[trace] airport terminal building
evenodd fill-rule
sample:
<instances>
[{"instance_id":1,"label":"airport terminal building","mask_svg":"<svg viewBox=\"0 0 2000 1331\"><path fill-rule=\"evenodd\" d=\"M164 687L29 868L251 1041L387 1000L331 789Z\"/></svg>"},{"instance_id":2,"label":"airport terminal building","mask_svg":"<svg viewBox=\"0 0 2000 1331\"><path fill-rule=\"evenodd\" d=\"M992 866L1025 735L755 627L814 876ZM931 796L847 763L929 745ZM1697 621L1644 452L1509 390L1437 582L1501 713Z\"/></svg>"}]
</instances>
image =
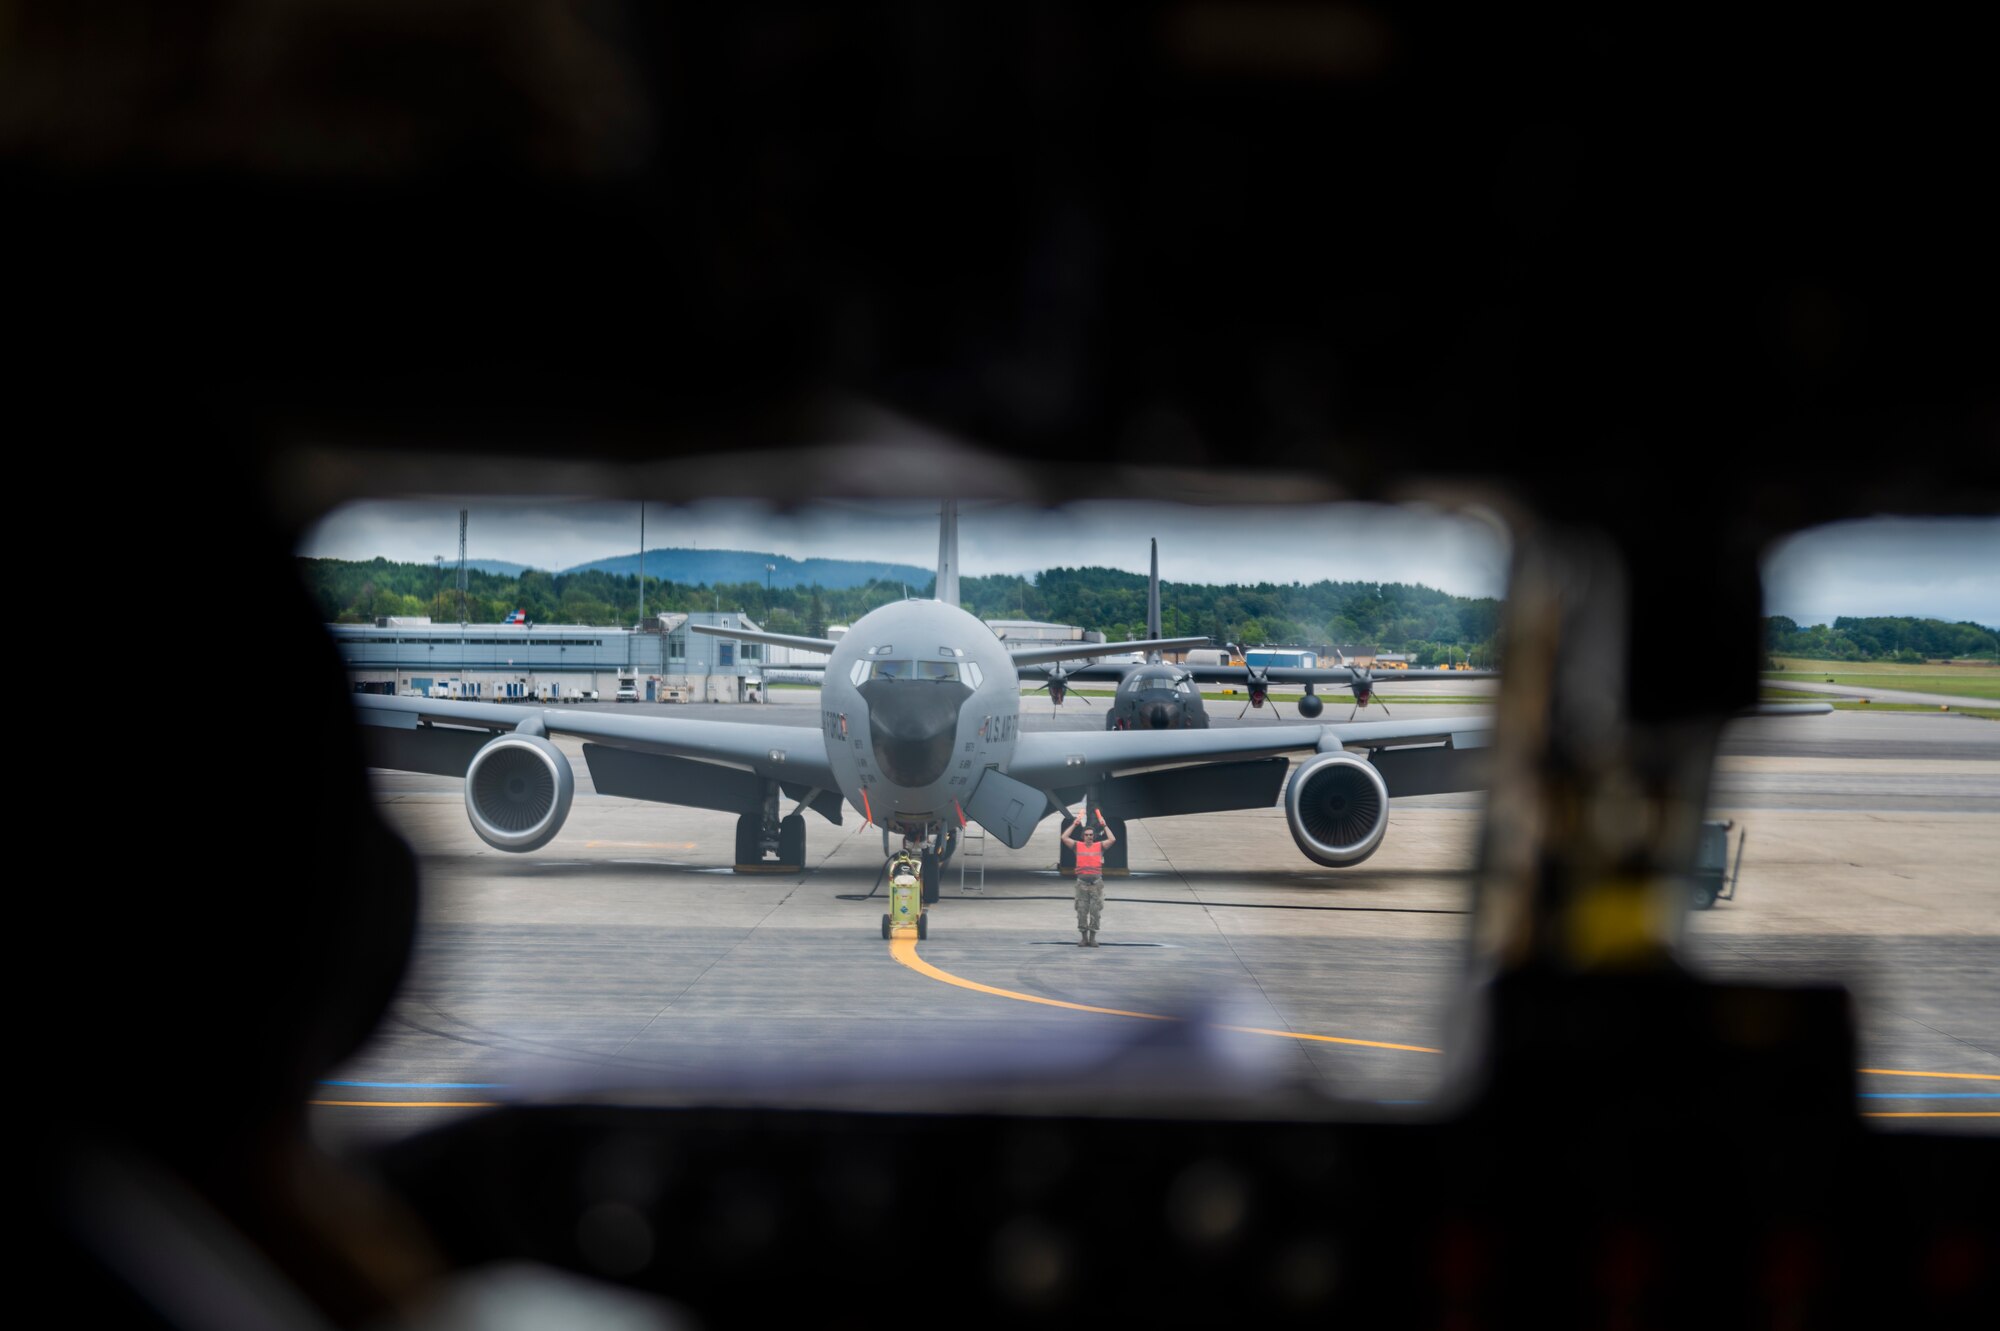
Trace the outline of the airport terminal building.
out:
<instances>
[{"instance_id":1,"label":"airport terminal building","mask_svg":"<svg viewBox=\"0 0 2000 1331\"><path fill-rule=\"evenodd\" d=\"M760 627L741 613L658 614L635 629L543 624L438 624L422 618L385 618L372 625L327 625L355 688L368 692L487 701L612 701L622 681L629 681L638 700L740 702L761 696L764 647L687 632L689 622L753 630Z\"/></svg>"},{"instance_id":2,"label":"airport terminal building","mask_svg":"<svg viewBox=\"0 0 2000 1331\"><path fill-rule=\"evenodd\" d=\"M426 618L384 618L371 625L327 625L355 689L367 692L476 701L613 701L623 683L631 684L633 701L743 702L761 699L768 680L817 681L810 668L825 665L825 653L731 641L688 632L689 623L758 630L762 626L742 613L659 613L635 629L549 624L437 624ZM1059 642L1103 642L1103 634L1057 623L995 620L988 624L1008 643L1040 647ZM837 640L845 626L827 631Z\"/></svg>"}]
</instances>

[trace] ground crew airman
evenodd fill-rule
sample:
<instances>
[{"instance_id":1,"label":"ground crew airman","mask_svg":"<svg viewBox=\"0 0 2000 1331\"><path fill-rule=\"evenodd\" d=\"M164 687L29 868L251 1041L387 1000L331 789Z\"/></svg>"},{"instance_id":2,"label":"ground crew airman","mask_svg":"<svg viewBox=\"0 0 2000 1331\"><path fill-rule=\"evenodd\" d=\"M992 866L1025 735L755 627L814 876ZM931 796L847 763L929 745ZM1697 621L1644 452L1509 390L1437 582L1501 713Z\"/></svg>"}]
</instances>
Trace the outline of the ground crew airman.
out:
<instances>
[{"instance_id":1,"label":"ground crew airman","mask_svg":"<svg viewBox=\"0 0 2000 1331\"><path fill-rule=\"evenodd\" d=\"M1116 841L1100 809L1097 814L1103 838L1099 840L1099 831L1080 820L1061 836L1062 843L1074 849L1076 877L1076 906L1081 947L1095 947L1103 902L1103 849Z\"/></svg>"}]
</instances>

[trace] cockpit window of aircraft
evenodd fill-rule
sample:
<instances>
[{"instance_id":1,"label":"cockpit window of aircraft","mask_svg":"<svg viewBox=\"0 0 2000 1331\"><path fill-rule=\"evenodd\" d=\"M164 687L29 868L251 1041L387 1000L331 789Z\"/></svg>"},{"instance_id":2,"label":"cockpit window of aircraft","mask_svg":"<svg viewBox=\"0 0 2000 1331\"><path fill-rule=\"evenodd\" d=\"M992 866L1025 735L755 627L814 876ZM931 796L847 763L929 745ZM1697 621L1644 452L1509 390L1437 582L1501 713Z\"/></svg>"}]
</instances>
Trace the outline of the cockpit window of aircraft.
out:
<instances>
[{"instance_id":1,"label":"cockpit window of aircraft","mask_svg":"<svg viewBox=\"0 0 2000 1331\"><path fill-rule=\"evenodd\" d=\"M1443 1086L1448 1013L1465 951L1485 795L1479 745L1492 726L1508 553L1506 531L1485 512L1353 505L1236 508L1097 502L1050 509L965 501L946 526L938 502L859 501L778 511L754 502L591 504L472 496L353 505L326 518L298 562L351 679L381 810L421 857L427 924L396 1023L339 1075L391 1089L322 1099L423 1104L514 1098L555 1083L794 1102L888 1104L897 1085L979 1102L1067 1079L1082 1064L1160 1096L1309 1094L1342 1112L1422 1112ZM1309 643L1362 664L1272 681L1231 662L1230 643ZM329 1132L404 1132L457 1110L322 1105ZM956 596L940 597L930 551L956 534ZM1380 662L1395 654L1414 667L1387 684Z\"/></svg>"},{"instance_id":2,"label":"cockpit window of aircraft","mask_svg":"<svg viewBox=\"0 0 2000 1331\"><path fill-rule=\"evenodd\" d=\"M1836 981L1852 989L1860 1009L1859 1094L1878 1128L1964 1130L1994 1123L1962 1115L2000 1107L2000 1056L1989 1035L2000 1027L2000 898L1993 867L2000 854L2000 583L2000 518L1856 521L1799 532L1765 552L1761 699L1768 710L1832 708L1817 718L1776 715L1736 721L1726 730L1713 772L1683 950L1695 969L1712 977L1763 982Z\"/></svg>"},{"instance_id":3,"label":"cockpit window of aircraft","mask_svg":"<svg viewBox=\"0 0 2000 1331\"><path fill-rule=\"evenodd\" d=\"M354 1060L348 1078L416 1087L475 1081L500 1096L550 1079L747 1086L770 1098L871 1101L865 1087L971 1067L963 1086L1019 1086L1074 1058L1114 1065L1136 1041L1162 1085L1256 1096L1302 1083L1330 1102L1415 1113L1442 1093L1451 1007L1472 916L1503 642L1506 536L1487 516L1349 506L1238 510L1094 503L1057 510L955 505L958 596L937 600L935 569L891 563L880 531L944 527L937 504L773 512L755 504L648 505L644 545L639 507L467 499L342 509L317 530L299 562L351 677L383 810L421 854L438 928L422 939L409 1021ZM1834 705L1832 715L1746 718L1726 731L1681 943L1694 966L1729 973L1820 972L1857 983L1877 1013L1863 1067L1978 1072L1921 1031L1965 1042L2000 1022L1989 880L2000 810L1993 613L1978 604L1923 600L1921 584L1843 600L1905 564L1885 545L1820 588L1811 533L1772 556L1769 701ZM326 1108L330 1120L409 1129L422 1114ZM2000 550L1992 524L1952 529L1951 544ZM466 565L422 554L457 537L464 514ZM1078 894L1078 865L1098 867L1102 893ZM1911 1095L1911 1085L1882 1078L1863 1093ZM916 890L896 895L897 855ZM1079 850L1081 818L1103 836Z\"/></svg>"}]
</instances>

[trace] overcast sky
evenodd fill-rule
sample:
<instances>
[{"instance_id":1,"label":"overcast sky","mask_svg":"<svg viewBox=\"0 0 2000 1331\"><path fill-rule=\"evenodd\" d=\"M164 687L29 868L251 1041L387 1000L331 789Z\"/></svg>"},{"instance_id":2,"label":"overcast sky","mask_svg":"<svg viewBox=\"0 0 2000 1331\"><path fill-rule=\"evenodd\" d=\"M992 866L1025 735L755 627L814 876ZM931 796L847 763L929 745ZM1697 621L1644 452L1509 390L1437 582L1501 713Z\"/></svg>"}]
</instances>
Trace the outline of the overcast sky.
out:
<instances>
[{"instance_id":1,"label":"overcast sky","mask_svg":"<svg viewBox=\"0 0 2000 1331\"><path fill-rule=\"evenodd\" d=\"M960 509L961 563L965 574L1035 573L1044 567L1095 565L1145 572L1148 537L1159 537L1162 578L1182 582L1312 582L1320 579L1412 582L1467 596L1504 596L1508 544L1498 527L1473 515L1356 504L1256 509L1103 502L1052 510L980 503ZM2000 625L2000 518L1935 520L1880 519L1831 525L1793 538L1774 549L1766 565L1766 612L1824 624L1841 615L1907 615ZM470 508L468 557L508 561L557 570L639 549L638 504L481 499L360 503L338 511L311 533L300 553L325 557L423 562L456 556L458 510ZM646 546L747 550L792 556L886 560L933 568L936 555L936 505L879 501L831 502L780 514L753 503L711 501L684 507L655 503L647 507Z\"/></svg>"},{"instance_id":2,"label":"overcast sky","mask_svg":"<svg viewBox=\"0 0 2000 1331\"><path fill-rule=\"evenodd\" d=\"M1801 624L1830 623L1836 616L1911 616L2000 627L2000 519L1876 519L1827 525L1793 537L1772 549L1765 562L1766 613L1788 616Z\"/></svg>"}]
</instances>

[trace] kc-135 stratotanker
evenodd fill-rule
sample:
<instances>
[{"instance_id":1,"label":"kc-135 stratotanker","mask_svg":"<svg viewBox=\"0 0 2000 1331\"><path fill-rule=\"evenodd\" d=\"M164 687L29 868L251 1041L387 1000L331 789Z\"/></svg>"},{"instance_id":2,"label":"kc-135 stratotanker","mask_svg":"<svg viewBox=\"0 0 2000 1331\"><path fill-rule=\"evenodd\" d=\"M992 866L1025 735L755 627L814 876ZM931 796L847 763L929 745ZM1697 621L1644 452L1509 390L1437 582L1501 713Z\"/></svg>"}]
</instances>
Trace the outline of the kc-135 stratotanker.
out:
<instances>
[{"instance_id":1,"label":"kc-135 stratotanker","mask_svg":"<svg viewBox=\"0 0 2000 1331\"><path fill-rule=\"evenodd\" d=\"M942 867L971 823L1018 850L1051 812L1101 811L1120 836L1105 869L1122 870L1127 820L1267 807L1282 799L1292 837L1307 859L1338 868L1365 861L1382 843L1390 798L1482 788L1491 716L1215 729L1170 726L1080 731L1023 731L1021 680L1050 677L1040 667L1084 658L1207 646L1205 638L1062 644L1011 652L986 624L959 607L955 505L942 507L936 599L899 601L863 615L839 641L699 625L695 632L826 652L818 728L561 710L368 695L355 697L373 766L464 778L464 799L474 832L498 850L530 853L548 844L562 828L575 792L571 764L550 736L579 738L598 793L736 813L734 867L740 872L795 872L806 865L806 811L839 826L850 813L883 830L885 857L898 836L921 846L925 897L935 901ZM1364 691L1351 671L1307 672ZM1216 677L1252 679L1240 668L1216 667Z\"/></svg>"}]
</instances>

